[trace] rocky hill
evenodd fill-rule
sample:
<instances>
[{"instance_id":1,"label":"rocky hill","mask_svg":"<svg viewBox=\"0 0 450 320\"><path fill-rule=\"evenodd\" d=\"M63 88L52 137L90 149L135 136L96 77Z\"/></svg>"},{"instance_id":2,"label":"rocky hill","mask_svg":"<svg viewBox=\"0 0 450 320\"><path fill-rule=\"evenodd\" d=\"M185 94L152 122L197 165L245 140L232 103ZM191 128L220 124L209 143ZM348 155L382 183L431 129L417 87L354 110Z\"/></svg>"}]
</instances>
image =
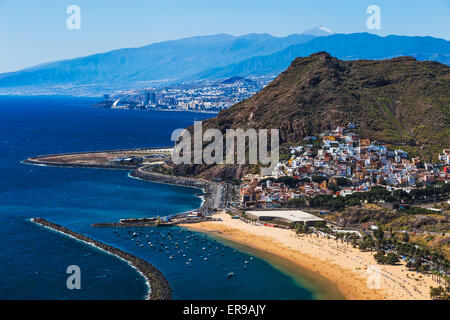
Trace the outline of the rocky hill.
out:
<instances>
[{"instance_id":1,"label":"rocky hill","mask_svg":"<svg viewBox=\"0 0 450 320\"><path fill-rule=\"evenodd\" d=\"M319 52L308 57L295 59L287 70L282 73L270 84L254 96L228 109L221 111L217 116L204 123L204 128L218 128L223 131L228 128L280 128L280 144L285 145L299 143L306 136L318 134L324 130L346 125L350 122L359 124L359 132L362 138L376 139L392 146L398 146L412 153L429 159L450 145L450 67L437 62L427 61L420 62L410 57L403 57L386 60L367 60L343 61L335 58L324 52ZM212 167L206 170L218 170Z\"/></svg>"}]
</instances>

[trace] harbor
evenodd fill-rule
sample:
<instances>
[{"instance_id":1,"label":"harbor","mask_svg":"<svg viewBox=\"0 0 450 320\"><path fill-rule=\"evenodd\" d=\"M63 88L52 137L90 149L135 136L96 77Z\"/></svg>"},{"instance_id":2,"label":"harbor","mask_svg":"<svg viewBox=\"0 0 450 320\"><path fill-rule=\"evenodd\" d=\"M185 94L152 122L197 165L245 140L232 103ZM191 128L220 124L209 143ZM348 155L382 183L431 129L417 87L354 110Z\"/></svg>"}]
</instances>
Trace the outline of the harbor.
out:
<instances>
[{"instance_id":1,"label":"harbor","mask_svg":"<svg viewBox=\"0 0 450 320\"><path fill-rule=\"evenodd\" d=\"M176 225L183 224L197 223L211 221L220 221L220 219L208 216L202 216L201 213L195 211L193 212L186 213L170 216L162 217L146 218L142 218L120 219L119 222L109 222L95 223L91 225L94 227L112 227L116 228L121 227L125 228L136 227L171 227Z\"/></svg>"},{"instance_id":2,"label":"harbor","mask_svg":"<svg viewBox=\"0 0 450 320\"><path fill-rule=\"evenodd\" d=\"M188 177L175 176L159 173L154 171L154 167L169 161L172 152L172 148L155 148L149 149L105 150L103 151L67 153L30 157L22 162L26 164L45 166L104 169L129 170L129 176L133 178L159 183L196 188L202 191L195 195L203 199L200 207L196 210L163 217L144 217L129 219L121 219L116 222L109 222L93 223L92 226L97 227L170 227L179 224L185 224L212 221L216 220L210 216L218 210L226 207L228 200L227 196L229 185L225 183L221 183Z\"/></svg>"},{"instance_id":3,"label":"harbor","mask_svg":"<svg viewBox=\"0 0 450 320\"><path fill-rule=\"evenodd\" d=\"M287 228L273 228L274 223L299 222L310 225L323 222L322 218L299 211L248 211L248 217L262 222L257 224L246 223L241 215L222 212L229 202L227 183L165 174L155 171L155 164L141 163L130 169L127 164L121 168L130 170L129 176L138 179L153 182L201 189L204 193L195 195L202 198L202 204L197 210L175 214L155 217L156 214L143 215L138 218L122 218L115 222L104 222L90 224L95 228L116 228L113 232L118 239L132 240L137 250L157 250L158 254L165 253L170 262L178 259L185 260L187 268L191 266L192 260L179 246L179 242L175 235L179 229L166 228L177 226L195 231L210 233L227 241L232 241L254 249L258 252L263 252L264 259L284 261L278 265L289 265L293 263L302 270L300 277L298 270L293 273L294 277L313 279L311 287L322 287L327 288L322 292L333 292L333 297L352 299L423 299L427 297L426 289L432 284L428 278L409 280L405 267L384 267L382 271L384 290L369 290L366 286L365 276L369 266L377 264L370 253L363 253L338 244L337 241L319 235L300 238ZM200 257L203 263L211 263L210 259L219 253L213 251ZM85 166L86 163L63 161L64 166ZM228 279L236 277L236 273L228 268L223 276ZM61 164L61 158L55 155L47 165ZM75 158L99 159L96 153L93 157L77 154ZM148 238L148 234L157 235L160 239L155 241ZM49 159L42 157L32 160L39 162ZM187 246L191 238L185 238L182 242ZM244 262L241 270L246 270L248 264ZM103 163L90 163L100 166L105 164L103 159ZM216 262L221 263L220 253ZM122 159L126 156L114 153ZM343 275L336 279L333 274ZM130 229L120 231L123 227ZM144 227L151 227L145 231ZM332 258L339 257L339 261ZM315 267L321 265L320 270Z\"/></svg>"}]
</instances>

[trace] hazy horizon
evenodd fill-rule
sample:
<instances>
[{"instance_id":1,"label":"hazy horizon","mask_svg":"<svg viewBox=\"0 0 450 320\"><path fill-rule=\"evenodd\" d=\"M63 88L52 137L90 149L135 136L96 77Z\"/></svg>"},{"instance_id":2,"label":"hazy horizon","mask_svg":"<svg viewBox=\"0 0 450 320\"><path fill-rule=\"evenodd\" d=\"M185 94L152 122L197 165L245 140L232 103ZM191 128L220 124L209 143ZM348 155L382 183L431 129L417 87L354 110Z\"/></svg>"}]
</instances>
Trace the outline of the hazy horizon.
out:
<instances>
[{"instance_id":1,"label":"hazy horizon","mask_svg":"<svg viewBox=\"0 0 450 320\"><path fill-rule=\"evenodd\" d=\"M163 40L161 41L157 41L140 46L128 47L121 47L113 49L91 53L85 55L77 56L46 61L36 64L28 66L18 69L4 72L0 71L0 74L12 72L21 71L30 68L36 67L50 63L58 61L62 61L69 60L91 56L99 54L103 54L117 50L139 48L146 47L154 44L166 42L175 41L192 38L209 37L221 35L227 35L232 36L237 38L252 34L260 34L258 35L268 34L274 37L282 38L297 34L300 35L304 33L295 33L289 34L282 36L276 36L272 34L268 33L254 33L238 34L220 33L218 34L210 34L189 36L181 38ZM365 33L372 34L383 37L394 36L409 36L407 35L394 34L384 35L378 35L374 33L368 32L358 32L361 33ZM333 31L333 35L340 34L352 34L350 33L334 33ZM426 36L418 36L421 37L428 37ZM439 38L448 41L447 39ZM310 29L315 29L314 27ZM436 36L432 38L437 38Z\"/></svg>"},{"instance_id":2,"label":"hazy horizon","mask_svg":"<svg viewBox=\"0 0 450 320\"><path fill-rule=\"evenodd\" d=\"M285 0L281 2L267 1L243 1L232 0L226 3L214 3L204 0L193 1L188 3L178 0L144 2L130 1L126 3L100 0L94 2L85 0L69 1L42 0L29 3L22 0L0 0L0 32L5 50L0 50L0 73L10 72L53 61L70 59L125 48L142 47L153 43L206 35L227 34L238 36L254 33L268 33L274 36L283 37L292 34L301 34L306 30L324 25L335 33L356 33L365 32L381 35L429 36L450 40L450 24L448 18L450 11L450 0L434 0L432 6L428 3L412 3L403 0L393 3L386 0L370 1L353 0L341 5L331 0L318 2ZM371 15L365 12L370 5L378 5L381 12L381 30L369 30L366 25L366 20ZM68 30L66 23L71 14L66 12L69 5L77 5L81 11L81 28L77 30Z\"/></svg>"}]
</instances>

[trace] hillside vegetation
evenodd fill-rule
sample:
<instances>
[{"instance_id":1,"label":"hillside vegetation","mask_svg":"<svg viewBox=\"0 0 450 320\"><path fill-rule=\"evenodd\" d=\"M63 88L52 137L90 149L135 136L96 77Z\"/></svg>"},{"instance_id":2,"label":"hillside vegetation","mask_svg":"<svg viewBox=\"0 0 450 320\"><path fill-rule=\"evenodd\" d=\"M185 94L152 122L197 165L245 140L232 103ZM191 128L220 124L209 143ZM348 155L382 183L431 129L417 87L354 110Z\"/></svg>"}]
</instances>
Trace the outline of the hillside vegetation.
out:
<instances>
[{"instance_id":1,"label":"hillside vegetation","mask_svg":"<svg viewBox=\"0 0 450 320\"><path fill-rule=\"evenodd\" d=\"M298 58L268 86L252 97L228 109L224 110L215 118L208 121L206 127L216 127L222 130L229 128L280 128L280 144L296 144L306 136L315 135L338 126L345 126L350 122L359 124L360 137L379 140L390 145L398 145L428 159L449 145L450 137L450 67L436 62L420 62L410 57L404 57L378 61L366 60L346 61L338 60L323 51L305 58Z\"/></svg>"}]
</instances>

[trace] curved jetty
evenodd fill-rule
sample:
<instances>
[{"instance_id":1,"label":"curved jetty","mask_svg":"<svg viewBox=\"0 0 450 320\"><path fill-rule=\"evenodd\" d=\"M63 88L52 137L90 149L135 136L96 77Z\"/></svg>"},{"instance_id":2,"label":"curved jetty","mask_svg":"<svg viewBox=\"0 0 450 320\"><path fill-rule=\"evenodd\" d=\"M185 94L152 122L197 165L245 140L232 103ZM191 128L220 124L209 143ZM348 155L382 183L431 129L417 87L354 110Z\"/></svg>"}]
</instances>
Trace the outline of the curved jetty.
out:
<instances>
[{"instance_id":1,"label":"curved jetty","mask_svg":"<svg viewBox=\"0 0 450 320\"><path fill-rule=\"evenodd\" d=\"M152 149L130 149L67 153L36 156L22 161L25 164L60 167L83 168L108 169L121 169L130 171L129 176L135 178L160 183L177 185L202 189L204 193L196 195L202 197L203 201L201 207L196 209L205 215L220 208L226 207L228 187L228 184L215 182L196 178L170 175L159 173L153 171L154 166L162 164L170 160L173 148L154 148Z\"/></svg>"},{"instance_id":2,"label":"curved jetty","mask_svg":"<svg viewBox=\"0 0 450 320\"><path fill-rule=\"evenodd\" d=\"M148 262L135 256L116 248L68 229L62 226L48 221L42 218L32 218L31 221L38 224L71 237L73 237L87 244L91 245L116 256L126 261L140 272L146 279L150 287L149 293L146 300L169 300L173 297L169 283L162 273L151 264Z\"/></svg>"},{"instance_id":3,"label":"curved jetty","mask_svg":"<svg viewBox=\"0 0 450 320\"><path fill-rule=\"evenodd\" d=\"M46 166L82 168L111 169L120 169L129 170L136 169L144 163L142 162L155 164L160 163L169 158L172 151L172 148L153 148L151 149L132 149L112 150L77 152L56 154L44 155L34 157L30 157L22 162L26 164Z\"/></svg>"},{"instance_id":4,"label":"curved jetty","mask_svg":"<svg viewBox=\"0 0 450 320\"><path fill-rule=\"evenodd\" d=\"M152 166L141 166L130 172L129 176L140 179L153 182L173 185L177 185L201 189L205 192L202 194L203 200L201 207L196 210L205 214L209 213L209 211L226 207L226 195L228 186L225 184L203 180L191 177L168 175L154 172Z\"/></svg>"}]
</instances>

